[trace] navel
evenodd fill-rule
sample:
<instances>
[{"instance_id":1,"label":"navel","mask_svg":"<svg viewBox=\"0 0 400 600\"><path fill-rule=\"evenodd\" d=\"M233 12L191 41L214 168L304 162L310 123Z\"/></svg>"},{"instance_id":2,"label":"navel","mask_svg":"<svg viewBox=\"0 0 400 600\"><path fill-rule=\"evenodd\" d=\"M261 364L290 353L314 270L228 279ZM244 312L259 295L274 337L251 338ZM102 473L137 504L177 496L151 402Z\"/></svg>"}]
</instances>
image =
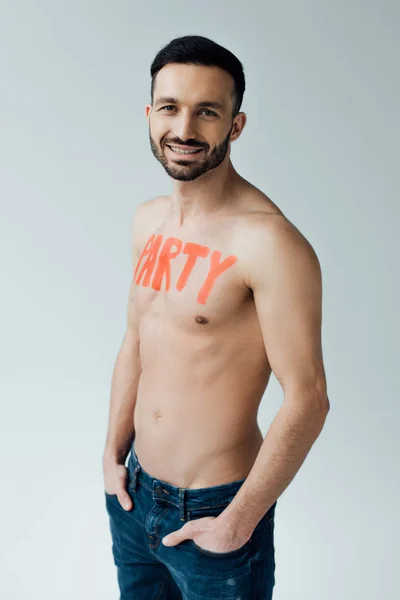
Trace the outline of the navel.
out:
<instances>
[{"instance_id":1,"label":"navel","mask_svg":"<svg viewBox=\"0 0 400 600\"><path fill-rule=\"evenodd\" d=\"M162 418L161 410L160 409L156 409L154 412L154 415L157 421L160 421Z\"/></svg>"}]
</instances>

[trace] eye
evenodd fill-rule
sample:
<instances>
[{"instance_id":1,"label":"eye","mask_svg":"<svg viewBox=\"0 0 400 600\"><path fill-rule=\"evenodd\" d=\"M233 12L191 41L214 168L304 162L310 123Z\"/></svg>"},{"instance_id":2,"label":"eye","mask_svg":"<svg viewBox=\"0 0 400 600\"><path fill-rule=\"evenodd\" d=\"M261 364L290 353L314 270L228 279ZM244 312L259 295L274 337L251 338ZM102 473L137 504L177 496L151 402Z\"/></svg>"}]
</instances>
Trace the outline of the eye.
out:
<instances>
[{"instance_id":1,"label":"eye","mask_svg":"<svg viewBox=\"0 0 400 600\"><path fill-rule=\"evenodd\" d=\"M203 109L199 112L205 112L210 114L206 116L218 116L216 112L207 109ZM160 109L161 111L167 109L172 108L172 109L176 108L172 105L166 105ZM165 111L168 112L172 112L169 110Z\"/></svg>"}]
</instances>

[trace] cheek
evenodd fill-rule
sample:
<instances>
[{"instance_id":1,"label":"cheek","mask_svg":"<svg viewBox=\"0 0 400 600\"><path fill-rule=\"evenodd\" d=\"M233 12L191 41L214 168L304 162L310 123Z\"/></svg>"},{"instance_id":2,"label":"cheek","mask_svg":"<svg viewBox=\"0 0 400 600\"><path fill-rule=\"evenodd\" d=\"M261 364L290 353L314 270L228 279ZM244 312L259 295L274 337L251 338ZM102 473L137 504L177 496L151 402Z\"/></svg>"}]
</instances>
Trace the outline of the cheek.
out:
<instances>
[{"instance_id":1,"label":"cheek","mask_svg":"<svg viewBox=\"0 0 400 600\"><path fill-rule=\"evenodd\" d=\"M166 127L163 127L154 119L150 121L150 125L149 130L150 130L150 134L154 141L156 141L158 145L159 144L165 140L168 132Z\"/></svg>"}]
</instances>

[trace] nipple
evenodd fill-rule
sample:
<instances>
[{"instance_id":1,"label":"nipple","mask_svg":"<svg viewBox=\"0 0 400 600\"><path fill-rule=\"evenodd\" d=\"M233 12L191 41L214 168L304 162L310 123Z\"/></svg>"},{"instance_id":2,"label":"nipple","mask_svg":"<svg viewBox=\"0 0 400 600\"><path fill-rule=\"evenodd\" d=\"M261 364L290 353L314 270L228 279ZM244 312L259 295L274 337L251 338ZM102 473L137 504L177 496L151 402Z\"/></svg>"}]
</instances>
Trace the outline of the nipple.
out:
<instances>
[{"instance_id":1,"label":"nipple","mask_svg":"<svg viewBox=\"0 0 400 600\"><path fill-rule=\"evenodd\" d=\"M207 324L209 322L207 318L201 315L197 315L195 318L196 322L202 324Z\"/></svg>"}]
</instances>

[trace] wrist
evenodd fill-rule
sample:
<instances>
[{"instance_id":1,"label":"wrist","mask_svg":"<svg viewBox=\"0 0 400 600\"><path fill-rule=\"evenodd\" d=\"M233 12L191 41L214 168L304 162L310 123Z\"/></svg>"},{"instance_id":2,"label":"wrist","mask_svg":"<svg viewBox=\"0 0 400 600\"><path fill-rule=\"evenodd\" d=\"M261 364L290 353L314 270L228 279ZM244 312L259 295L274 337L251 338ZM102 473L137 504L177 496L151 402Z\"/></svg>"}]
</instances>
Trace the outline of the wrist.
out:
<instances>
[{"instance_id":1,"label":"wrist","mask_svg":"<svg viewBox=\"0 0 400 600\"><path fill-rule=\"evenodd\" d=\"M125 457L123 452L119 452L115 449L106 449L103 454L102 461L104 466L105 465L110 465L125 464L126 456Z\"/></svg>"},{"instance_id":2,"label":"wrist","mask_svg":"<svg viewBox=\"0 0 400 600\"><path fill-rule=\"evenodd\" d=\"M239 512L235 510L234 506L230 504L216 519L218 528L219 526L222 529L228 529L235 532L238 537L242 539L248 539L252 534L254 530L254 525L247 520L249 519L244 519L240 516Z\"/></svg>"}]
</instances>

